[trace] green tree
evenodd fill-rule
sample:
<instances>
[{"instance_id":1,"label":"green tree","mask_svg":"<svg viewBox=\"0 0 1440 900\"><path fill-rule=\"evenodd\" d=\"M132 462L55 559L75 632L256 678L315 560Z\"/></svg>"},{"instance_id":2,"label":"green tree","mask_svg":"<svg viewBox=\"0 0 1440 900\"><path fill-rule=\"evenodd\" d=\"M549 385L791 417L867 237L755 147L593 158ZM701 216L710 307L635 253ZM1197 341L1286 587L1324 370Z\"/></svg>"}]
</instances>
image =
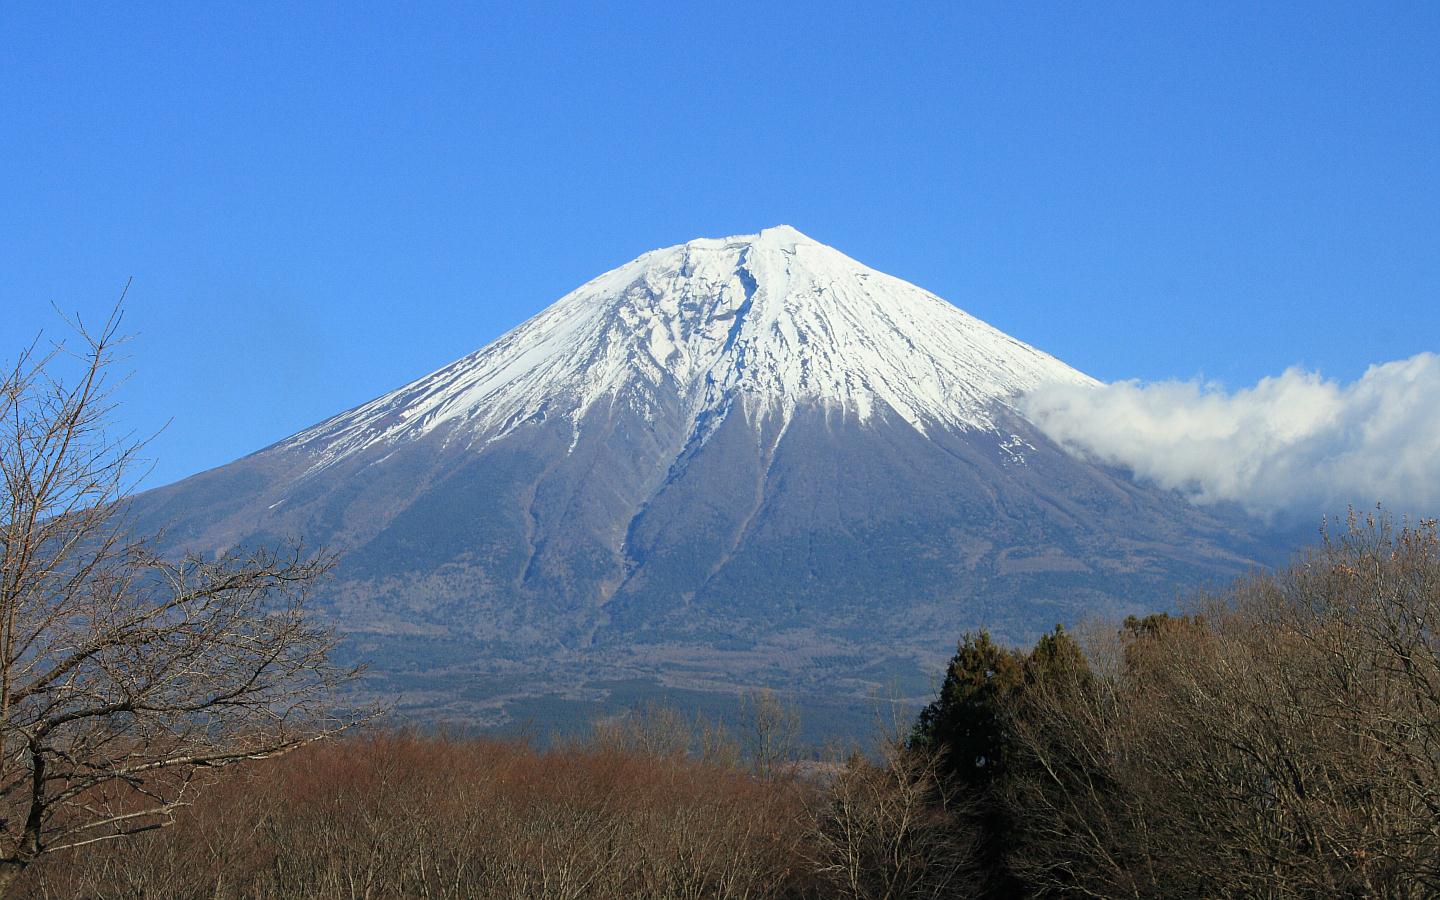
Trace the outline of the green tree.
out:
<instances>
[{"instance_id":1,"label":"green tree","mask_svg":"<svg viewBox=\"0 0 1440 900\"><path fill-rule=\"evenodd\" d=\"M966 803L972 814L965 827L978 833L975 860L988 896L1015 896L1022 888L1010 871L1007 856L1016 839L1015 822L1007 801L1017 765L1024 765L1016 730L1027 716L1029 694L1050 691L1052 682L1088 678L1089 669L1080 646L1058 624L1053 631L1042 636L1029 653L997 645L985 631L965 633L948 667L938 698L922 711L910 739L914 749L941 753L941 772L951 786L967 798Z\"/></svg>"},{"instance_id":2,"label":"green tree","mask_svg":"<svg viewBox=\"0 0 1440 900\"><path fill-rule=\"evenodd\" d=\"M986 630L965 633L948 667L938 697L921 712L910 742L918 749L942 750L944 754L943 773L959 786L977 792L989 789L1003 775L1009 756L1003 717L1024 683L1025 655L995 643Z\"/></svg>"}]
</instances>

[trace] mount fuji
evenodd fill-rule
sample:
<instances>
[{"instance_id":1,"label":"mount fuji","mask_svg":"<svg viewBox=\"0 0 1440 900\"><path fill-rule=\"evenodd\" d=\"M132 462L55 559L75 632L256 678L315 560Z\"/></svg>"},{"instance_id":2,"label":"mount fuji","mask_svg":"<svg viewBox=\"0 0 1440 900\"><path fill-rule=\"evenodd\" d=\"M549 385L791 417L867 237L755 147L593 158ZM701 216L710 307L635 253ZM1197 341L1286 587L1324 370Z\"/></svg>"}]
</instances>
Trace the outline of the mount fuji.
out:
<instances>
[{"instance_id":1,"label":"mount fuji","mask_svg":"<svg viewBox=\"0 0 1440 900\"><path fill-rule=\"evenodd\" d=\"M896 681L919 696L963 629L985 626L1002 639L1023 641L1058 622L1165 607L1183 587L1235 574L1268 554L1245 523L1071 455L1043 436L1019 411L1018 398L1043 384L1097 382L916 286L868 267L784 225L750 235L700 240L650 252L590 281L487 346L437 371L247 457L135 498L137 523L164 529L171 546L209 553L298 535L341 551L343 560L320 598L357 653L373 659L377 689L401 688L408 704L442 713L501 720L541 698L563 705L621 702L641 687L718 694L765 683L812 697L857 698Z\"/></svg>"}]
</instances>

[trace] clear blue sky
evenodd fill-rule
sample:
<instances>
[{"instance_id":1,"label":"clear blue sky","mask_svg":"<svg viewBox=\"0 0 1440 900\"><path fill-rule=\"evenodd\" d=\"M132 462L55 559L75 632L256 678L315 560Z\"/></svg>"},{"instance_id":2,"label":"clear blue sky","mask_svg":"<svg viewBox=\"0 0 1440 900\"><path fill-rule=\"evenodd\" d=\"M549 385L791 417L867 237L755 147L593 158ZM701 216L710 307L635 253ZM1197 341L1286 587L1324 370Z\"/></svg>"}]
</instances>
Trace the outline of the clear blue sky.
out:
<instances>
[{"instance_id":1,"label":"clear blue sky","mask_svg":"<svg viewBox=\"0 0 1440 900\"><path fill-rule=\"evenodd\" d=\"M122 392L124 425L144 432L174 420L155 445L154 485L227 461L477 349L579 283L652 247L789 223L867 263L925 286L1003 329L1103 379L1208 376L1236 386L1300 363L1349 381L1368 365L1440 346L1440 3L1409 4L877 4L292 4L12 3L0 5L0 355L7 357L54 319L49 304L98 316L130 275L131 381Z\"/></svg>"}]
</instances>

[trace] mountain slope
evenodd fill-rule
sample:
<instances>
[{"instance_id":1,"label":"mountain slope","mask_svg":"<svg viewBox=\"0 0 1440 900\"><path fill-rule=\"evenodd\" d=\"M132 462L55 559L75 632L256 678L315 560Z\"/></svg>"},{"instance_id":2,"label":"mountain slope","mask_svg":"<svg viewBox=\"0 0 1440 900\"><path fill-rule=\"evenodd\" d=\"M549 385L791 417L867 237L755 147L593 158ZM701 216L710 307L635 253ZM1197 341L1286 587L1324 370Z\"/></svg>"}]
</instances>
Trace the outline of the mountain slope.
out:
<instances>
[{"instance_id":1,"label":"mountain slope","mask_svg":"<svg viewBox=\"0 0 1440 900\"><path fill-rule=\"evenodd\" d=\"M782 226L746 236L697 241L651 252L587 283L480 351L235 463L139 497L140 521L168 525L174 544L207 551L298 534L347 554L324 598L341 625L377 654L381 672L411 671L428 705L498 703L505 675L567 688L646 676L671 685L722 690L759 682L858 695L896 675L918 684L964 628L985 625L1011 640L1089 613L1148 609L1168 603L1176 586L1240 571L1262 550L1241 526L1063 453L1018 414L1015 398L1044 382L1093 380L927 293Z\"/></svg>"}]
</instances>

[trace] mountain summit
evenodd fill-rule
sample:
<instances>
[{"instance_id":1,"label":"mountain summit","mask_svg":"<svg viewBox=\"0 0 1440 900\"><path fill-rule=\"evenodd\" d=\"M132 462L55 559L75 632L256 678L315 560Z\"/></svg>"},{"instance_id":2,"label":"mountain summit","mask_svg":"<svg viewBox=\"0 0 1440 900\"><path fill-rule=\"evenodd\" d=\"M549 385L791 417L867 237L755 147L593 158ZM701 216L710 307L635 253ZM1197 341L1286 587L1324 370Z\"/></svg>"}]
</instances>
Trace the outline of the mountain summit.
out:
<instances>
[{"instance_id":1,"label":"mountain summit","mask_svg":"<svg viewBox=\"0 0 1440 900\"><path fill-rule=\"evenodd\" d=\"M1016 396L1046 381L1095 382L1066 365L1000 332L927 291L863 265L783 224L752 235L698 240L650 252L583 285L485 348L404 387L304 432L282 445L316 454L326 464L377 445L416 438L449 427L455 440L496 441L537 417L561 416L571 422L578 443L584 418L599 404L623 403L642 415L651 416L675 400L694 427L691 439L703 440L739 403L754 420L778 419L781 434L798 407L810 405L862 423L877 415L898 417L923 433L929 427L994 430L996 404L1008 410Z\"/></svg>"},{"instance_id":2,"label":"mountain summit","mask_svg":"<svg viewBox=\"0 0 1440 900\"><path fill-rule=\"evenodd\" d=\"M495 717L527 695L557 694L567 702L633 699L636 684L720 692L766 683L813 697L859 698L898 679L921 695L961 631L983 625L1002 639L1022 641L1062 620L1163 607L1179 587L1246 569L1260 550L1240 525L1063 452L1025 420L1015 400L1047 381L1092 383L1090 378L909 283L876 271L784 225L752 235L698 240L651 252L595 278L472 355L241 460L136 498L137 521L165 528L176 547L211 552L299 535L345 554L323 601L381 678L410 690L423 707Z\"/></svg>"}]
</instances>

